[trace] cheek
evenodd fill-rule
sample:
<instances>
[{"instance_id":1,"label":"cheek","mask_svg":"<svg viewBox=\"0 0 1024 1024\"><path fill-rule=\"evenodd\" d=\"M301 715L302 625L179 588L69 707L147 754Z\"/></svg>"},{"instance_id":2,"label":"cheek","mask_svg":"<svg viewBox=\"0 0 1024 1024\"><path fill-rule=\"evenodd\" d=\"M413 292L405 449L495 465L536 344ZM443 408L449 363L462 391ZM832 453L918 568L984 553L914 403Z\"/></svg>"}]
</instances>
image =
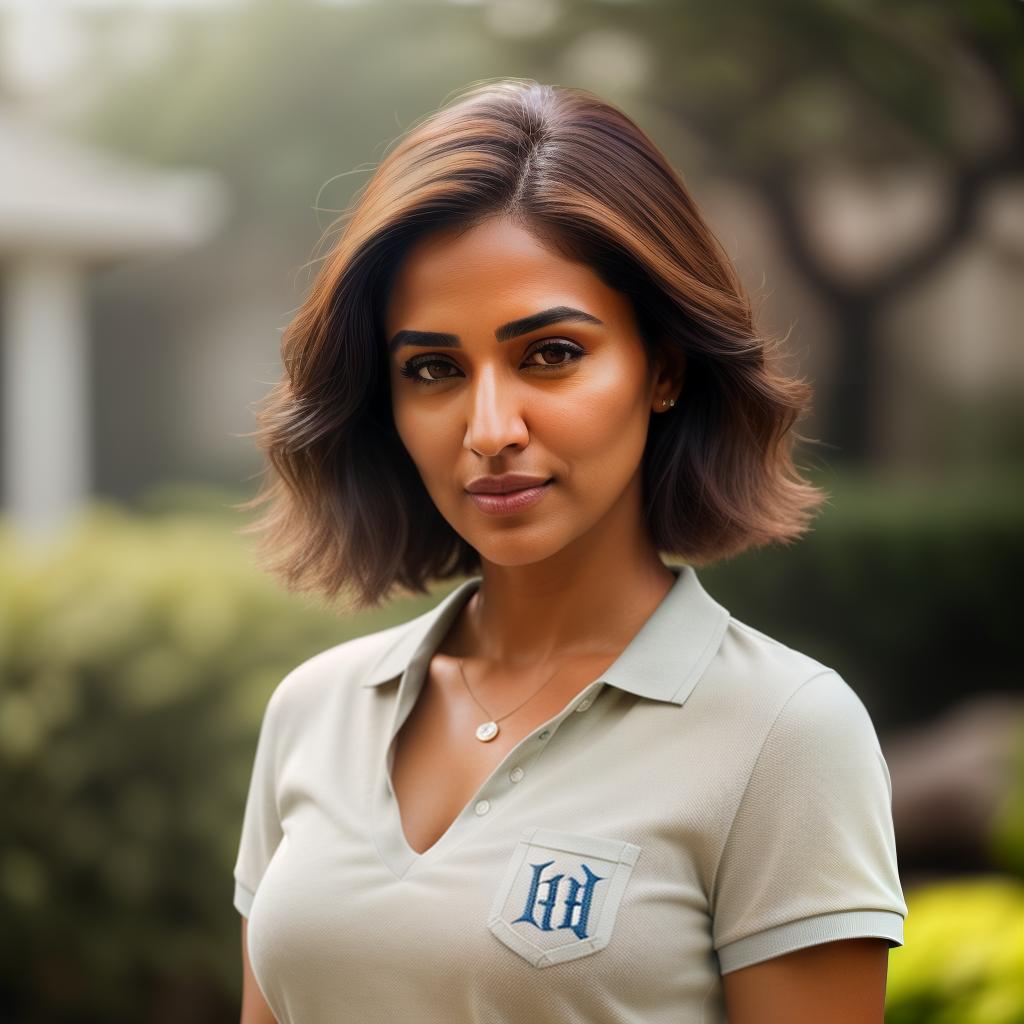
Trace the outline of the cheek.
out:
<instances>
[{"instance_id":1,"label":"cheek","mask_svg":"<svg viewBox=\"0 0 1024 1024\"><path fill-rule=\"evenodd\" d=\"M597 465L624 462L635 462L641 453L646 439L649 417L649 410L644 382L633 365L616 361L587 378L551 412L558 451L580 466L592 463Z\"/></svg>"},{"instance_id":2,"label":"cheek","mask_svg":"<svg viewBox=\"0 0 1024 1024\"><path fill-rule=\"evenodd\" d=\"M420 446L425 435L423 430L417 422L417 417L411 405L400 400L394 400L392 406L392 413L396 430L404 446L415 463L419 465L421 458ZM422 445L425 451L427 446Z\"/></svg>"},{"instance_id":3,"label":"cheek","mask_svg":"<svg viewBox=\"0 0 1024 1024\"><path fill-rule=\"evenodd\" d=\"M451 469L451 449L447 441L449 433L453 430L454 424L451 414L447 414L438 406L437 411L432 414L425 405L412 401L395 400L392 411L396 429L403 444L425 481L433 474Z\"/></svg>"}]
</instances>

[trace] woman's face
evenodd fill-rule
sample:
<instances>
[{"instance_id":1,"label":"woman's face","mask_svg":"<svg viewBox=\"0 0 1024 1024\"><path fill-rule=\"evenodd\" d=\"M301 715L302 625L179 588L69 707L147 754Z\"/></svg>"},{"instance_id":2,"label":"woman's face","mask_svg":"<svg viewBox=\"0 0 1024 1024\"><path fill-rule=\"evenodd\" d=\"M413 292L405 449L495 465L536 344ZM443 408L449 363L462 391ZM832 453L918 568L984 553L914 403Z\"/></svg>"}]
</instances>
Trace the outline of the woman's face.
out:
<instances>
[{"instance_id":1,"label":"woman's face","mask_svg":"<svg viewBox=\"0 0 1024 1024\"><path fill-rule=\"evenodd\" d=\"M588 266L568 261L546 248L526 230L506 220L493 219L460 234L449 228L420 240L405 256L391 291L385 315L393 413L397 430L436 506L455 531L488 561L504 565L526 564L551 556L625 510L639 520L642 458L651 413L663 411L662 398L676 396L678 389L650 365L629 298L604 284ZM524 473L550 483L503 499L475 497L467 490L479 476Z\"/></svg>"}]
</instances>

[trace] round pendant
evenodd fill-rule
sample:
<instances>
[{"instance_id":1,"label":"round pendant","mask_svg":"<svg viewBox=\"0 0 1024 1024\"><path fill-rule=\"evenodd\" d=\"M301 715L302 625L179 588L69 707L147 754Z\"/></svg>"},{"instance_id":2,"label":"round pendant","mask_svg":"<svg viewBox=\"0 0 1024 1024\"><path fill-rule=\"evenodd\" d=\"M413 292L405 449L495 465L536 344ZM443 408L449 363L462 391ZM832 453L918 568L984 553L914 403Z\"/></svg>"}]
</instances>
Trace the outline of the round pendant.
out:
<instances>
[{"instance_id":1,"label":"round pendant","mask_svg":"<svg viewBox=\"0 0 1024 1024\"><path fill-rule=\"evenodd\" d=\"M478 740L485 741L490 741L498 734L499 730L497 723L493 721L489 721L482 724L477 727L475 734Z\"/></svg>"}]
</instances>

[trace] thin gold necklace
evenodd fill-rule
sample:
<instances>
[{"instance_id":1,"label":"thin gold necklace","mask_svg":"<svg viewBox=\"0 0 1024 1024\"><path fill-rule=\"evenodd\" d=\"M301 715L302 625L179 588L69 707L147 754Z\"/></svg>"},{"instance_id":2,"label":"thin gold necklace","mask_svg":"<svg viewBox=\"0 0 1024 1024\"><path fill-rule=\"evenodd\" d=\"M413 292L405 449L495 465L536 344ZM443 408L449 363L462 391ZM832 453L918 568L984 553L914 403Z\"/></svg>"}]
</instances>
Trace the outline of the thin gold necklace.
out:
<instances>
[{"instance_id":1,"label":"thin gold necklace","mask_svg":"<svg viewBox=\"0 0 1024 1024\"><path fill-rule=\"evenodd\" d=\"M475 696L469 686L463 667L463 660L459 657L457 660L464 684L470 695L488 716L488 720L480 724L475 731L476 738L483 742L488 742L494 739L500 732L498 722L508 717L527 703L551 682L561 669L561 665L538 689L519 705L498 718L494 718Z\"/></svg>"}]
</instances>

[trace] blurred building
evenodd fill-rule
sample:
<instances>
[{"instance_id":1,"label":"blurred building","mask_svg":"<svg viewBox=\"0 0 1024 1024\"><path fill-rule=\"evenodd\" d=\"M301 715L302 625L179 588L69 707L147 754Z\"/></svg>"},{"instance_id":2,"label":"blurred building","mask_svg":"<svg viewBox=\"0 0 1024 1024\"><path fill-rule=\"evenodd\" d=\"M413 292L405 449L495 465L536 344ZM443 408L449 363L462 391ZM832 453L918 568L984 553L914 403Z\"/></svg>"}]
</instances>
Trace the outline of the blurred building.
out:
<instances>
[{"instance_id":1,"label":"blurred building","mask_svg":"<svg viewBox=\"0 0 1024 1024\"><path fill-rule=\"evenodd\" d=\"M99 266L155 254L187 250L208 239L223 219L224 191L209 173L153 171L60 137L7 111L0 111L0 353L0 457L4 511L26 532L48 535L66 522L93 490L93 375L87 288L90 273Z\"/></svg>"}]
</instances>

